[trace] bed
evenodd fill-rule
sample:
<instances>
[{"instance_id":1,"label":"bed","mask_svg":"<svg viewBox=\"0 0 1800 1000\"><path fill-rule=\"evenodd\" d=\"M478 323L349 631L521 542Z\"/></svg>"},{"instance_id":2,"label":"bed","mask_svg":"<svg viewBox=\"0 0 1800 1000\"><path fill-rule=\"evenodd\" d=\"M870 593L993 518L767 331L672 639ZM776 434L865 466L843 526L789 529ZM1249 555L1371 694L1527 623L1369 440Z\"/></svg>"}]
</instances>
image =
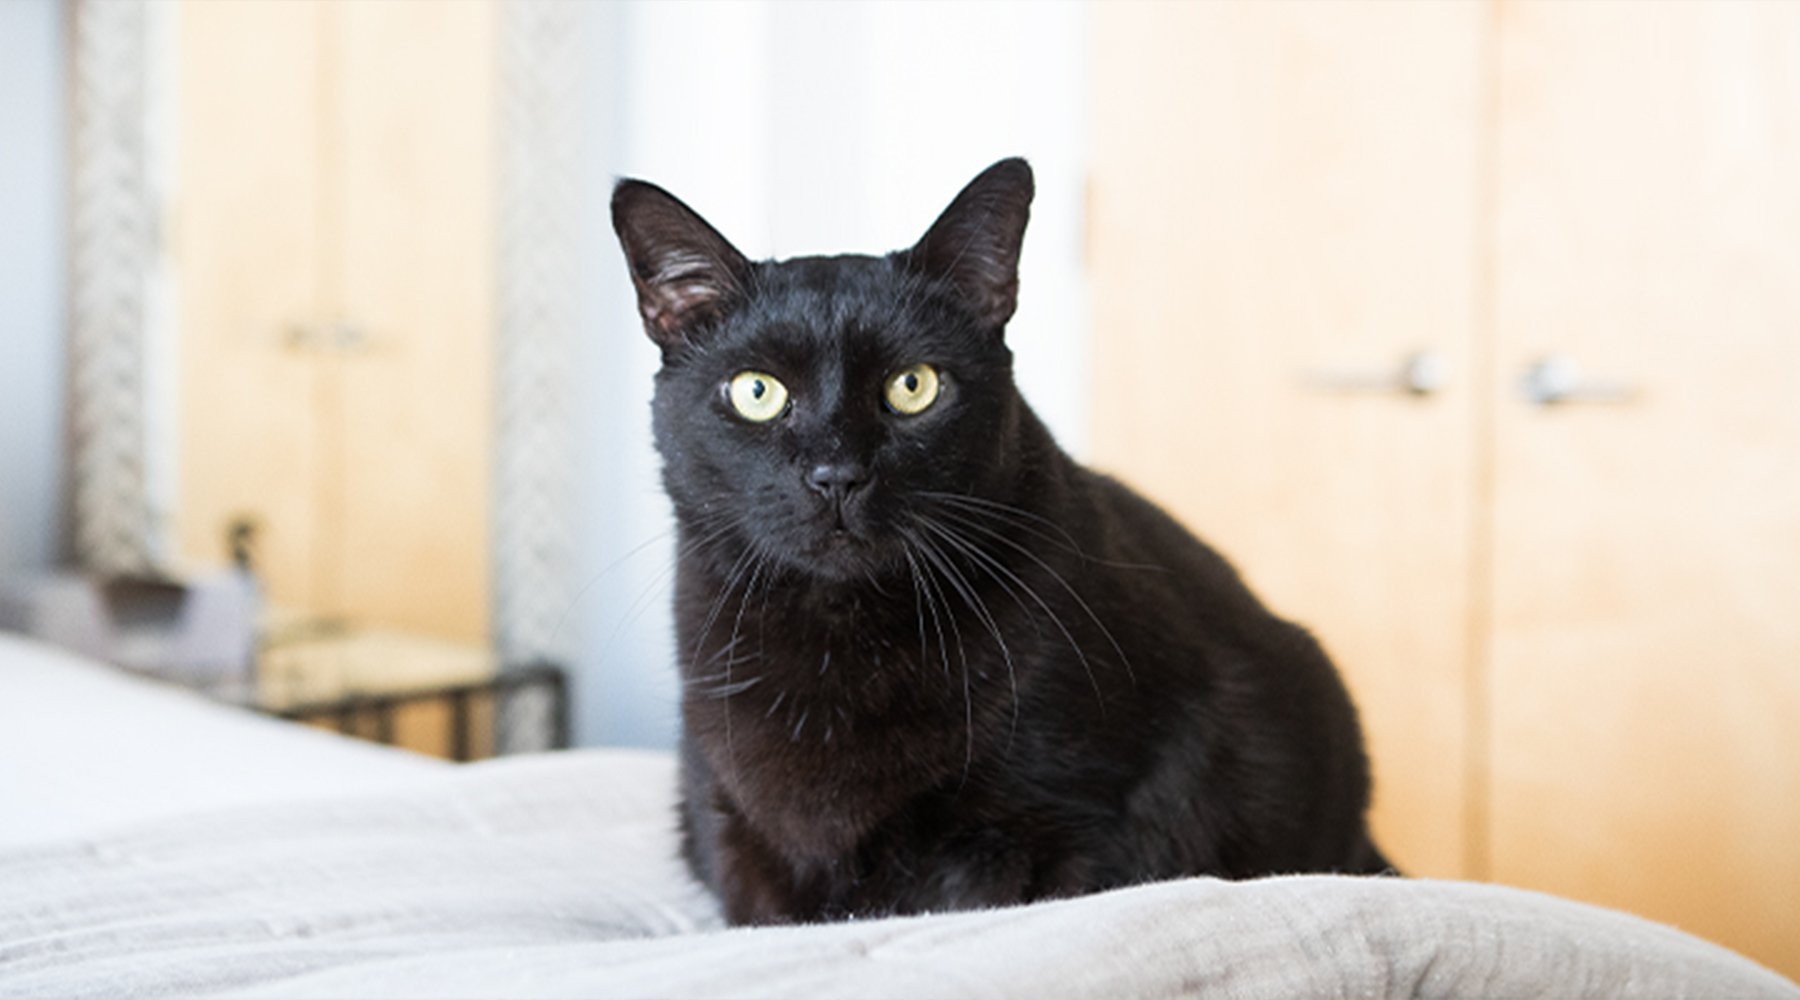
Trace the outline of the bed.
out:
<instances>
[{"instance_id":1,"label":"bed","mask_svg":"<svg viewBox=\"0 0 1800 1000\"><path fill-rule=\"evenodd\" d=\"M1618 997L1682 996L1800 997L1795 985L1736 954L1658 924L1537 894L1483 885L1423 880L1289 877L1234 883L1194 878L1009 909L789 928L731 929L674 857L672 761L664 754L617 750L571 751L455 766L268 720L0 634L0 996L505 997L777 996Z\"/></svg>"}]
</instances>

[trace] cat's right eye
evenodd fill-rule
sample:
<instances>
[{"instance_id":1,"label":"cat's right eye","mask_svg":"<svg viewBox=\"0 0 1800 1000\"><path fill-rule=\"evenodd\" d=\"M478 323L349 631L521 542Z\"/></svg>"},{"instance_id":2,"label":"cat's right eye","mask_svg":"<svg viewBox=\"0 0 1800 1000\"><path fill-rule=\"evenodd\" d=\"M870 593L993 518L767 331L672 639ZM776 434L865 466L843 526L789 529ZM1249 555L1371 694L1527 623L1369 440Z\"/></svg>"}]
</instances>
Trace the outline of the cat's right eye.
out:
<instances>
[{"instance_id":1,"label":"cat's right eye","mask_svg":"<svg viewBox=\"0 0 1800 1000\"><path fill-rule=\"evenodd\" d=\"M788 391L782 383L767 373L752 371L743 371L734 376L729 383L727 394L732 406L740 416L749 421L760 423L775 419L786 410L788 402Z\"/></svg>"}]
</instances>

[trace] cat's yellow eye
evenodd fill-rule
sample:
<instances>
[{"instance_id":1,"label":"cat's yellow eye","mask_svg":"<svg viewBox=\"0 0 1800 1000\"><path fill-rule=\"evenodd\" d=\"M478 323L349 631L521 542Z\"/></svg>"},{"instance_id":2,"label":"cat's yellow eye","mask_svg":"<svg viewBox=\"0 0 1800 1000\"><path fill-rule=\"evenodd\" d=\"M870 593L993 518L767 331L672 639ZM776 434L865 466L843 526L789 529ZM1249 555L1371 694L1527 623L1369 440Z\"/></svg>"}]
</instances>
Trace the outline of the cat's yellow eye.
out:
<instances>
[{"instance_id":1,"label":"cat's yellow eye","mask_svg":"<svg viewBox=\"0 0 1800 1000\"><path fill-rule=\"evenodd\" d=\"M898 413L909 416L919 414L931 406L939 396L941 385L938 373L931 365L922 363L910 366L892 375L885 386L885 397L889 406Z\"/></svg>"},{"instance_id":2,"label":"cat's yellow eye","mask_svg":"<svg viewBox=\"0 0 1800 1000\"><path fill-rule=\"evenodd\" d=\"M788 391L780 381L765 373L753 371L743 371L734 376L729 384L728 395L733 408L745 419L755 422L765 422L780 416L786 409L788 401Z\"/></svg>"}]
</instances>

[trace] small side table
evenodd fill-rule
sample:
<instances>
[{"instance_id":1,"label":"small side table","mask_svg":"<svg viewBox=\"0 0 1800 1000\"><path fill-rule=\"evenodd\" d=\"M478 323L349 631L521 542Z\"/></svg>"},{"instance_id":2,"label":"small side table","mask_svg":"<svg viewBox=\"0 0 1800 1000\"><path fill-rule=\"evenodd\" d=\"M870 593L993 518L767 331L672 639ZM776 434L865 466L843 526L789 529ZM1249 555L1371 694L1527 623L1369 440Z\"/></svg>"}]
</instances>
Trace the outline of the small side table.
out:
<instances>
[{"instance_id":1,"label":"small side table","mask_svg":"<svg viewBox=\"0 0 1800 1000\"><path fill-rule=\"evenodd\" d=\"M389 630L315 627L278 630L259 652L253 688L228 698L260 712L365 739L459 761L482 759L502 754L567 748L569 741L567 678L561 666L545 662L503 666L490 649Z\"/></svg>"}]
</instances>

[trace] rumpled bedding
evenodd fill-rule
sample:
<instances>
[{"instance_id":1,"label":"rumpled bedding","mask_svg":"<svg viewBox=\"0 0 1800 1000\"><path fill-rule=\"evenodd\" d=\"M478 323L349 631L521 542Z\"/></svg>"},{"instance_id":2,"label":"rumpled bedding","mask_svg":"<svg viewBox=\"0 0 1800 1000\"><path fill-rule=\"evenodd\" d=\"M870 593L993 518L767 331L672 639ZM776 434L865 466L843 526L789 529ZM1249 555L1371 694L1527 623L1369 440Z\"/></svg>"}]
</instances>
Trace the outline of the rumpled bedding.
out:
<instances>
[{"instance_id":1,"label":"rumpled bedding","mask_svg":"<svg viewBox=\"0 0 1800 1000\"><path fill-rule=\"evenodd\" d=\"M0 852L11 846L213 808L385 787L397 781L454 769L446 762L283 722L210 701L187 690L146 680L24 638L0 631Z\"/></svg>"},{"instance_id":2,"label":"rumpled bedding","mask_svg":"<svg viewBox=\"0 0 1800 1000\"><path fill-rule=\"evenodd\" d=\"M0 997L24 997L926 997L1800 997L1794 984L1723 948L1637 918L1522 891L1466 883L1312 876L1233 883L1194 878L1015 908L801 927L726 930L714 904L676 860L672 762L665 754L583 750L398 776L386 790L234 805L0 849Z\"/></svg>"}]
</instances>

